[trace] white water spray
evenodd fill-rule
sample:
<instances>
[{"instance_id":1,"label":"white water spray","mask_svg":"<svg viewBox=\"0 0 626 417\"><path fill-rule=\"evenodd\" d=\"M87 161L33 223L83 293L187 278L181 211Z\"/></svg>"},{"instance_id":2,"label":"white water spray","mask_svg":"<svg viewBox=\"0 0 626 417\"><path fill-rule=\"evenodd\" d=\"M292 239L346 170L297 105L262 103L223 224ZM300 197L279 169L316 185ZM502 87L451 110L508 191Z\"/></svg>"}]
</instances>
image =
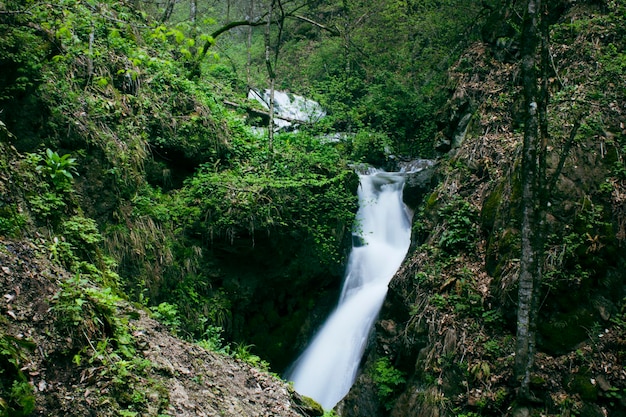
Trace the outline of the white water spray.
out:
<instances>
[{"instance_id":1,"label":"white water spray","mask_svg":"<svg viewBox=\"0 0 626 417\"><path fill-rule=\"evenodd\" d=\"M356 229L353 233L353 247L349 258L342 290L338 305L302 355L296 361L286 379L293 381L295 390L301 394L308 396L320 403L324 409L331 409L347 394L355 379L371 328L384 302L389 282L403 261L410 243L410 219L402 200L403 174L377 171L366 175L360 175L359 208L356 217Z\"/></svg>"}]
</instances>

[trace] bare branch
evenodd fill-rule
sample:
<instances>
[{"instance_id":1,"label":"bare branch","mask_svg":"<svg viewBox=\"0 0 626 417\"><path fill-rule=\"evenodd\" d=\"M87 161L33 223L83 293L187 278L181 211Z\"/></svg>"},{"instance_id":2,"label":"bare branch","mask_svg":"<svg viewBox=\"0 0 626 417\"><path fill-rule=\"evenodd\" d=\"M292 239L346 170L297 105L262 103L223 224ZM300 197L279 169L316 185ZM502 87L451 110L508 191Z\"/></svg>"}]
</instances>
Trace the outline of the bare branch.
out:
<instances>
[{"instance_id":1,"label":"bare branch","mask_svg":"<svg viewBox=\"0 0 626 417\"><path fill-rule=\"evenodd\" d=\"M559 177L563 169L566 160L568 156L572 146L578 130L581 124L580 118L576 118L576 120L572 129L569 137L567 141L564 145L560 156L558 165L555 171L550 179L547 189L548 192L547 195L552 195L553 192Z\"/></svg>"},{"instance_id":2,"label":"bare branch","mask_svg":"<svg viewBox=\"0 0 626 417\"><path fill-rule=\"evenodd\" d=\"M203 47L199 57L200 60L204 58L211 46L212 46L213 40L222 34L232 29L237 27L244 26L254 27L262 25L266 23L261 19L252 21L250 20L233 21L221 27L212 33L210 35L210 39L206 41Z\"/></svg>"},{"instance_id":3,"label":"bare branch","mask_svg":"<svg viewBox=\"0 0 626 417\"><path fill-rule=\"evenodd\" d=\"M318 22L308 18L304 16L293 14L295 15L289 16L294 18L311 24L321 29L329 32L333 35L335 36L339 36L340 34L338 30L331 28L328 27Z\"/></svg>"},{"instance_id":4,"label":"bare branch","mask_svg":"<svg viewBox=\"0 0 626 417\"><path fill-rule=\"evenodd\" d=\"M14 11L0 10L0 15L6 15L25 14L31 14L31 13L28 8L25 10L16 10Z\"/></svg>"},{"instance_id":5,"label":"bare branch","mask_svg":"<svg viewBox=\"0 0 626 417\"><path fill-rule=\"evenodd\" d=\"M256 27L267 24L266 14L265 14L254 20L241 20L231 22L219 28L210 34L211 39L205 42L199 57L199 59L203 59L212 45L212 41L224 33L241 26ZM283 5L280 1L278 5L281 11L281 18L273 19L270 23L274 25L280 25L280 21L289 18L300 20L306 22L330 33L335 36L339 36L340 32L336 29L331 28L321 23L296 13L297 9L287 12L283 10Z\"/></svg>"},{"instance_id":6,"label":"bare branch","mask_svg":"<svg viewBox=\"0 0 626 417\"><path fill-rule=\"evenodd\" d=\"M248 26L253 27L260 26L266 23L262 18L255 20L250 20L234 21L227 24L213 32L210 36L213 38L216 38L222 34L236 27L244 26Z\"/></svg>"}]
</instances>

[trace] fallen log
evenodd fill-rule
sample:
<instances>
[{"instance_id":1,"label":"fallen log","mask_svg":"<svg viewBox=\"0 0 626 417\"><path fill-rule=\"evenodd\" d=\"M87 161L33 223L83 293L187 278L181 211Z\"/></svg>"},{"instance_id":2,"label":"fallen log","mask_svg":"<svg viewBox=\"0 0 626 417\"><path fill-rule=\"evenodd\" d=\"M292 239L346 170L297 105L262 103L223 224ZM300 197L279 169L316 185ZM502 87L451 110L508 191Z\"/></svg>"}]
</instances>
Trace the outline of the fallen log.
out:
<instances>
[{"instance_id":1,"label":"fallen log","mask_svg":"<svg viewBox=\"0 0 626 417\"><path fill-rule=\"evenodd\" d=\"M269 119L269 113L270 112L248 106L244 104L241 104L227 100L223 100L224 104L231 107L244 109L249 115L253 116L257 116L261 117L265 119ZM296 119L278 115L274 113L274 118L298 124L310 124L311 122Z\"/></svg>"}]
</instances>

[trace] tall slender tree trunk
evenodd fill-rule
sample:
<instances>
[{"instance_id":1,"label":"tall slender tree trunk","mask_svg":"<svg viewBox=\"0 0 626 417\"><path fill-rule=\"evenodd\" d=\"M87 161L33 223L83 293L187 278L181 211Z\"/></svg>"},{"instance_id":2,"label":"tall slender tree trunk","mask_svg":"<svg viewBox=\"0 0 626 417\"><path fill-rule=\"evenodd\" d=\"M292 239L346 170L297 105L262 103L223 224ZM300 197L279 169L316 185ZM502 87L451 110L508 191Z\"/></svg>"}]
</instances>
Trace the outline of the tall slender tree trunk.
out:
<instances>
[{"instance_id":1,"label":"tall slender tree trunk","mask_svg":"<svg viewBox=\"0 0 626 417\"><path fill-rule=\"evenodd\" d=\"M91 31L89 35L89 47L88 51L87 64L88 80L90 81L93 75L94 71L93 57L93 53L95 38L95 29L92 23Z\"/></svg>"},{"instance_id":2,"label":"tall slender tree trunk","mask_svg":"<svg viewBox=\"0 0 626 417\"><path fill-rule=\"evenodd\" d=\"M197 16L197 0L190 0L190 21L195 25L196 20Z\"/></svg>"},{"instance_id":3,"label":"tall slender tree trunk","mask_svg":"<svg viewBox=\"0 0 626 417\"><path fill-rule=\"evenodd\" d=\"M343 38L344 43L345 65L345 74L346 78L350 76L351 68L350 40L350 27L349 18L350 14L349 3L347 0L343 0L343 11L345 14L345 20Z\"/></svg>"},{"instance_id":4,"label":"tall slender tree trunk","mask_svg":"<svg viewBox=\"0 0 626 417\"><path fill-rule=\"evenodd\" d=\"M523 144L521 173L522 193L521 247L517 321L517 334L515 364L515 373L519 383L518 399L523 403L533 399L530 389L530 376L534 363L534 357L536 350L536 325L538 310L538 295L543 265L543 254L545 207L543 207L545 178L541 178L544 164L541 160L546 157L540 142L539 125L539 106L544 104L539 102L536 67L536 52L539 41L538 31L540 15L541 0L527 0L527 7L523 24L521 46L521 64L525 114L525 124Z\"/></svg>"},{"instance_id":5,"label":"tall slender tree trunk","mask_svg":"<svg viewBox=\"0 0 626 417\"><path fill-rule=\"evenodd\" d=\"M250 74L252 63L251 65L252 59L251 49L252 39L252 25L248 26L247 47L247 57L246 78L247 86L250 87L251 85L251 72ZM254 14L254 0L250 0L249 4L249 8L247 14L248 15L246 20L252 21Z\"/></svg>"},{"instance_id":6,"label":"tall slender tree trunk","mask_svg":"<svg viewBox=\"0 0 626 417\"><path fill-rule=\"evenodd\" d=\"M268 136L270 155L273 150L274 126L274 104L275 82L275 70L272 62L271 45L271 25L273 16L274 0L271 0L269 4L265 34L265 60L268 73L270 88L269 113Z\"/></svg>"},{"instance_id":7,"label":"tall slender tree trunk","mask_svg":"<svg viewBox=\"0 0 626 417\"><path fill-rule=\"evenodd\" d=\"M176 0L168 0L165 10L161 18L161 22L164 23L168 21L172 15Z\"/></svg>"}]
</instances>

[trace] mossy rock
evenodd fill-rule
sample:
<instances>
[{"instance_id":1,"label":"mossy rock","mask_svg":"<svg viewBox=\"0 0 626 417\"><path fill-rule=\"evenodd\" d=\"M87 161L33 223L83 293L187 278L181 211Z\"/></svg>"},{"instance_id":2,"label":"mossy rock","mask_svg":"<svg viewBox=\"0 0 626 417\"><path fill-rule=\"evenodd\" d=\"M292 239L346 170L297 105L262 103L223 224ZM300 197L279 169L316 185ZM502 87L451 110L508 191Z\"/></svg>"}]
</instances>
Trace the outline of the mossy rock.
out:
<instances>
[{"instance_id":1,"label":"mossy rock","mask_svg":"<svg viewBox=\"0 0 626 417\"><path fill-rule=\"evenodd\" d=\"M519 258L520 242L519 230L512 228L508 228L497 232L490 234L487 245L487 250L485 260L485 268L487 273L493 277L491 288L494 294L498 294L502 300L509 300L512 298L504 296L514 288L512 284L516 281L506 282L502 282L506 277L506 273L509 269L511 259Z\"/></svg>"},{"instance_id":2,"label":"mossy rock","mask_svg":"<svg viewBox=\"0 0 626 417\"><path fill-rule=\"evenodd\" d=\"M585 373L583 374L573 374L567 383L569 390L573 393L579 394L582 400L585 401L595 402L598 397L598 387L592 380L591 376Z\"/></svg>"},{"instance_id":3,"label":"mossy rock","mask_svg":"<svg viewBox=\"0 0 626 417\"><path fill-rule=\"evenodd\" d=\"M297 408L303 415L311 417L318 417L324 415L324 411L321 405L311 398L303 395L298 394L293 388L289 388L290 393L295 404Z\"/></svg>"},{"instance_id":4,"label":"mossy rock","mask_svg":"<svg viewBox=\"0 0 626 417\"><path fill-rule=\"evenodd\" d=\"M488 196L484 199L480 215L480 226L482 230L488 237L486 251L487 249L485 266L488 274L494 277L493 288L498 292L505 293L510 289L500 283L502 276L508 268L510 260L519 257L520 241L518 226L519 210L519 203L521 199L521 185L519 175L515 174L509 178L497 184Z\"/></svg>"},{"instance_id":5,"label":"mossy rock","mask_svg":"<svg viewBox=\"0 0 626 417\"><path fill-rule=\"evenodd\" d=\"M403 196L404 203L413 209L414 209L420 205L424 199L433 188L435 166L427 166L416 173L406 173L406 179L404 187Z\"/></svg>"},{"instance_id":6,"label":"mossy rock","mask_svg":"<svg viewBox=\"0 0 626 417\"><path fill-rule=\"evenodd\" d=\"M564 354L574 350L576 346L588 338L588 329L592 328L596 320L595 314L583 307L575 311L566 313L560 312L540 320L538 326L538 344L541 350L553 355Z\"/></svg>"},{"instance_id":7,"label":"mossy rock","mask_svg":"<svg viewBox=\"0 0 626 417\"><path fill-rule=\"evenodd\" d=\"M586 403L582 407L578 415L581 417L604 417L606 414L600 406L596 404ZM616 417L624 414L609 414Z\"/></svg>"},{"instance_id":8,"label":"mossy rock","mask_svg":"<svg viewBox=\"0 0 626 417\"><path fill-rule=\"evenodd\" d=\"M439 195L438 191L435 191L425 198L425 202L426 200L424 211L427 213L435 210L437 206L437 203L439 199Z\"/></svg>"},{"instance_id":9,"label":"mossy rock","mask_svg":"<svg viewBox=\"0 0 626 417\"><path fill-rule=\"evenodd\" d=\"M544 386L546 383L547 382L545 378L539 375L533 374L530 378L530 383L535 386L538 387Z\"/></svg>"},{"instance_id":10,"label":"mossy rock","mask_svg":"<svg viewBox=\"0 0 626 417\"><path fill-rule=\"evenodd\" d=\"M482 229L489 232L493 230L497 215L503 201L504 183L499 183L484 201L481 211L480 216L481 225Z\"/></svg>"}]
</instances>

